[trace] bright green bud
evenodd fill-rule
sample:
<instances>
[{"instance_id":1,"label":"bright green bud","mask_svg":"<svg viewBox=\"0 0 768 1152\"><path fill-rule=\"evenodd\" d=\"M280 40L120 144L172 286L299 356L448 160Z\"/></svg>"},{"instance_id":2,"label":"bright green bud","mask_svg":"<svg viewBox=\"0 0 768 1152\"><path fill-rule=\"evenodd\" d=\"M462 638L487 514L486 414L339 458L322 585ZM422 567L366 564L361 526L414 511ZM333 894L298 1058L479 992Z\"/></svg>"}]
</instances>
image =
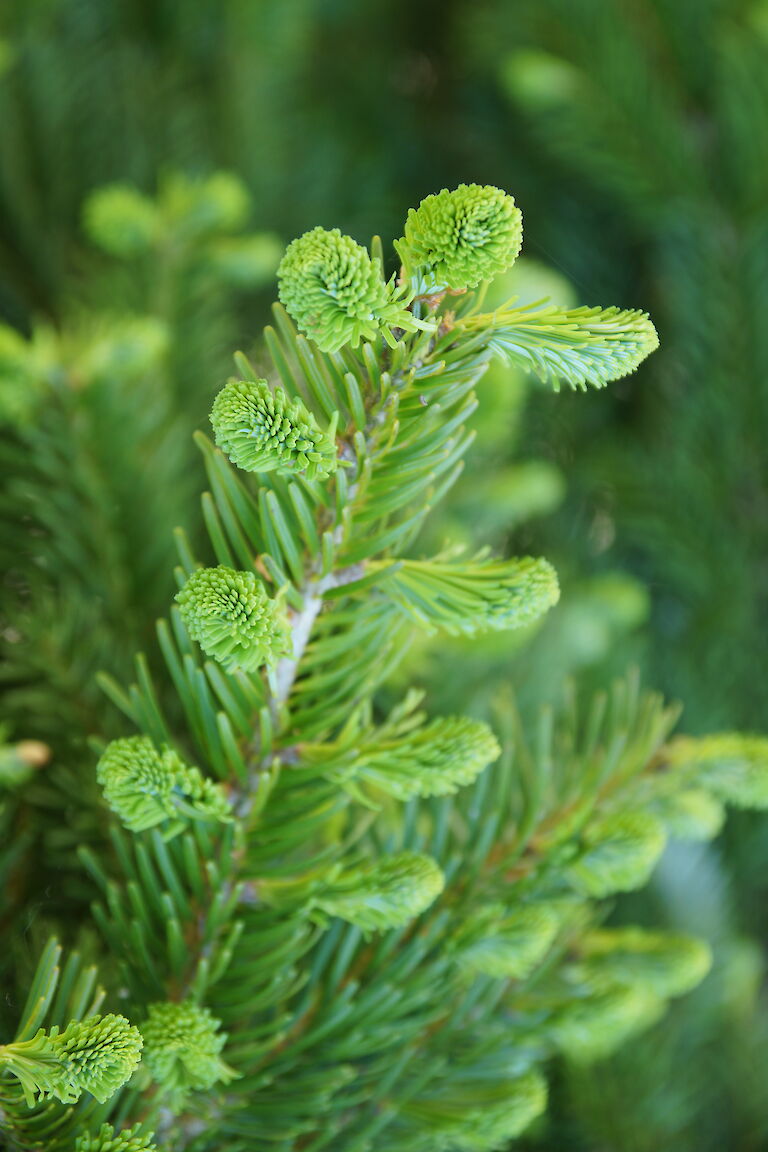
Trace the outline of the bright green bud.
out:
<instances>
[{"instance_id":1,"label":"bright green bud","mask_svg":"<svg viewBox=\"0 0 768 1152\"><path fill-rule=\"evenodd\" d=\"M472 635L486 631L504 631L531 624L559 600L559 587L556 572L547 560L525 557L505 561L485 560L454 562L404 560L381 588L425 627L455 635ZM374 561L368 564L369 571L385 570L391 566L389 561Z\"/></svg>"},{"instance_id":2,"label":"bright green bud","mask_svg":"<svg viewBox=\"0 0 768 1152\"><path fill-rule=\"evenodd\" d=\"M420 271L439 288L462 290L473 287L506 271L515 261L522 245L522 216L511 196L494 186L461 185L453 191L444 190L423 200L417 209L409 210L404 237L395 246L408 272Z\"/></svg>"},{"instance_id":3,"label":"bright green bud","mask_svg":"<svg viewBox=\"0 0 768 1152\"><path fill-rule=\"evenodd\" d=\"M91 240L105 251L117 257L133 257L148 251L154 244L159 234L159 216L156 206L135 188L125 184L112 184L96 190L85 202L83 217L85 230Z\"/></svg>"},{"instance_id":4,"label":"bright green bud","mask_svg":"<svg viewBox=\"0 0 768 1152\"><path fill-rule=\"evenodd\" d=\"M346 345L357 346L361 339L374 340L381 334L391 342L390 327L412 330L425 325L415 320L383 278L380 261L371 257L366 249L336 229L330 231L317 227L292 241L278 269L279 298L300 329L324 351L333 353Z\"/></svg>"},{"instance_id":5,"label":"bright green bud","mask_svg":"<svg viewBox=\"0 0 768 1152\"><path fill-rule=\"evenodd\" d=\"M549 1022L549 1029L556 1047L568 1057L577 1063L588 1063L606 1056L618 1048L631 1036L649 1027L658 1020L664 1009L664 1002L647 989L627 986L617 986L609 989L593 992L583 998L570 998Z\"/></svg>"},{"instance_id":6,"label":"bright green bud","mask_svg":"<svg viewBox=\"0 0 768 1152\"><path fill-rule=\"evenodd\" d=\"M511 1080L486 1083L477 1080L464 1088L460 1086L451 1089L449 1094L419 1098L407 1102L403 1107L403 1114L415 1121L429 1133L431 1147L459 1152L491 1152L505 1147L522 1132L545 1110L547 1099L547 1086L542 1076L535 1070Z\"/></svg>"},{"instance_id":7,"label":"bright green bud","mask_svg":"<svg viewBox=\"0 0 768 1152\"><path fill-rule=\"evenodd\" d=\"M281 604L270 597L254 573L237 571L224 566L196 570L176 597L184 623L191 638L199 643L204 652L219 662L228 670L253 671L291 652L291 632Z\"/></svg>"},{"instance_id":8,"label":"bright green bud","mask_svg":"<svg viewBox=\"0 0 768 1152\"><path fill-rule=\"evenodd\" d=\"M216 443L229 457L234 464L248 471L277 471L283 474L304 473L308 479L324 479L337 469L337 456L335 444L331 436L321 430L312 414L299 399L291 399L282 388L272 389L265 380L232 380L217 394L210 416Z\"/></svg>"},{"instance_id":9,"label":"bright green bud","mask_svg":"<svg viewBox=\"0 0 768 1152\"><path fill-rule=\"evenodd\" d=\"M719 833L725 818L725 809L718 799L702 789L687 789L681 792L659 799L654 806L654 810L664 824L670 836L676 839L694 841L704 841L712 839Z\"/></svg>"},{"instance_id":10,"label":"bright green bud","mask_svg":"<svg viewBox=\"0 0 768 1152\"><path fill-rule=\"evenodd\" d=\"M153 1134L142 1134L140 1124L130 1129L117 1132L110 1124L103 1124L98 1133L82 1135L78 1138L75 1147L75 1152L155 1152L157 1147L153 1140Z\"/></svg>"},{"instance_id":11,"label":"bright green bud","mask_svg":"<svg viewBox=\"0 0 768 1152\"><path fill-rule=\"evenodd\" d=\"M188 818L229 822L232 818L231 808L220 787L212 781L203 777L197 768L188 766L171 748L157 749L149 738L143 736L115 739L107 747L97 765L97 779L103 790L106 802L130 831L140 832L156 826L171 818Z\"/></svg>"},{"instance_id":12,"label":"bright green bud","mask_svg":"<svg viewBox=\"0 0 768 1152\"><path fill-rule=\"evenodd\" d=\"M148 1018L141 1028L145 1045L143 1062L152 1078L169 1097L170 1105L174 1110L178 1109L191 1091L208 1091L217 1082L227 1083L238 1075L222 1061L220 1054L227 1039L226 1034L219 1032L220 1022L213 1017L209 1010L188 1000L181 1002L163 1002L150 1005Z\"/></svg>"},{"instance_id":13,"label":"bright green bud","mask_svg":"<svg viewBox=\"0 0 768 1152\"><path fill-rule=\"evenodd\" d=\"M74 1100L85 1090L103 1104L128 1080L139 1064L142 1047L142 1038L138 1030L120 1015L93 1016L83 1022L72 1022L61 1034L56 1027L49 1032L49 1040L54 1052L65 1068L67 1076L76 1093ZM72 1095L66 1101L62 1094L53 1092L65 1102L73 1102Z\"/></svg>"},{"instance_id":14,"label":"bright green bud","mask_svg":"<svg viewBox=\"0 0 768 1152\"><path fill-rule=\"evenodd\" d=\"M327 915L341 918L367 932L379 931L398 927L425 911L443 890L445 878L436 863L429 857L411 852L403 852L353 869L339 876L313 901L314 907Z\"/></svg>"},{"instance_id":15,"label":"bright green bud","mask_svg":"<svg viewBox=\"0 0 768 1152\"><path fill-rule=\"evenodd\" d=\"M359 751L360 775L402 801L417 796L432 796L452 794L459 788L472 783L481 771L500 756L500 748L494 734L486 724L464 717L448 717L438 719L398 739L383 740L363 746Z\"/></svg>"},{"instance_id":16,"label":"bright green bud","mask_svg":"<svg viewBox=\"0 0 768 1152\"><path fill-rule=\"evenodd\" d=\"M471 914L456 940L457 960L462 968L471 975L481 974L500 979L523 979L529 976L549 950L559 927L560 918L552 908L545 904L531 904L509 910L501 905L492 905Z\"/></svg>"},{"instance_id":17,"label":"bright green bud","mask_svg":"<svg viewBox=\"0 0 768 1152\"><path fill-rule=\"evenodd\" d=\"M722 800L737 807L763 809L768 808L768 737L735 733L722 733L700 738L680 737L672 742L666 750L668 763L675 771L690 772L696 783L712 791Z\"/></svg>"},{"instance_id":18,"label":"bright green bud","mask_svg":"<svg viewBox=\"0 0 768 1152\"><path fill-rule=\"evenodd\" d=\"M582 853L569 868L569 877L576 888L593 897L603 897L616 892L636 889L646 883L665 846L666 838L663 827L657 819L642 810L614 814L598 819L585 830Z\"/></svg>"},{"instance_id":19,"label":"bright green bud","mask_svg":"<svg viewBox=\"0 0 768 1152\"><path fill-rule=\"evenodd\" d=\"M579 950L584 958L579 970L588 981L613 985L618 984L645 989L663 999L684 994L698 985L707 974L711 966L711 951L704 941L688 936L648 931L634 927L614 929L601 929L586 934L579 942Z\"/></svg>"}]
</instances>

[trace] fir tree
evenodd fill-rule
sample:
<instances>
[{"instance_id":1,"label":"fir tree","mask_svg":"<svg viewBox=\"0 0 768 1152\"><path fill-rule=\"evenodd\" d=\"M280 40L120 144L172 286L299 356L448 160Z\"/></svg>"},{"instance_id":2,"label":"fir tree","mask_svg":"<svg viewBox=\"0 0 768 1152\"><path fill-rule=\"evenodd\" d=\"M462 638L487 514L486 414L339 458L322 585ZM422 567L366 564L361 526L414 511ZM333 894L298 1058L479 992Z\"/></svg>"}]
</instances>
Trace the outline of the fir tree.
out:
<instances>
[{"instance_id":1,"label":"fir tree","mask_svg":"<svg viewBox=\"0 0 768 1152\"><path fill-rule=\"evenodd\" d=\"M471 185L422 203L397 246L404 270L387 280L381 243L362 256L347 238L326 232L322 250L294 241L280 271L281 291L297 322L279 304L265 337L272 364L263 377L242 356L211 417L220 447L198 434L211 489L203 498L209 547L202 557L180 533L177 600L157 636L178 700L170 710L142 660L132 687L103 682L137 732L103 746L97 776L114 819L111 854L83 847L81 860L102 894L93 911L116 1011L103 1016L94 972L48 944L16 1028L0 1050L0 1130L10 1148L73 1152L296 1149L489 1150L504 1147L546 1109L545 1063L558 1052L585 1063L618 1047L700 980L710 964L706 946L678 935L601 927L605 897L644 885L671 835L712 836L720 803L768 806L767 742L737 735L669 739L678 714L629 678L584 707L570 697L526 734L507 692L500 694L493 717L425 717L412 694L382 716L376 692L401 660L414 633L478 635L533 626L559 599L558 577L546 559L418 554L416 541L426 518L459 474L488 363L495 355L575 387L602 387L634 366L657 345L654 327L642 312L505 305L483 312L483 292L448 286L506 271L520 248L514 203L499 190ZM24 759L17 748L9 785L24 787Z\"/></svg>"}]
</instances>

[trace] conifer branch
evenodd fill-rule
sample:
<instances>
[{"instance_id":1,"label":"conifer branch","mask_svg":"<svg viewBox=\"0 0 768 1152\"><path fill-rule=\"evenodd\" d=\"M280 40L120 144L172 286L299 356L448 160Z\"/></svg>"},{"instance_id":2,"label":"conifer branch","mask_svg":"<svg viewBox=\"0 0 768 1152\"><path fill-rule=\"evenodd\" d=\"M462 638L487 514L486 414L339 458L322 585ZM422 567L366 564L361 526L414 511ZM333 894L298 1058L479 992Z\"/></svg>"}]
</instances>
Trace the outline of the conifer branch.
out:
<instances>
[{"instance_id":1,"label":"conifer branch","mask_svg":"<svg viewBox=\"0 0 768 1152\"><path fill-rule=\"evenodd\" d=\"M601 898L645 883L670 832L713 833L723 801L762 804L762 748L715 737L699 747L668 742L674 714L630 679L582 716L570 702L559 720L544 712L531 743L505 700L492 727L473 716L429 717L411 692L381 719L375 692L402 659L415 623L431 632L460 636L534 626L559 598L555 571L541 559L413 555L424 519L458 476L470 442L476 388L497 346L567 381L602 380L651 349L648 323L635 313L480 311L483 280L510 267L520 247L520 213L507 193L473 185L433 196L409 216L398 250L404 265L399 284L384 279L382 253L320 228L292 243L279 273L282 300L265 338L273 369L262 380L241 356L211 415L216 445L198 435L210 485L202 504L210 545L202 563L180 532L177 601L157 632L175 696L170 703L141 660L135 686L110 692L141 734L108 744L97 769L105 800L121 821L108 864L87 848L81 857L103 896L93 913L143 1037L144 1063L119 1107L123 1130L77 1115L55 1152L140 1152L171 1140L191 1149L224 1142L234 1152L374 1145L419 1152L455 1147L487 1152L520 1133L546 1105L541 1064L557 1051L585 1060L611 1050L704 976L707 953L688 939L599 928ZM42 1047L34 1105L57 1032L33 1005L54 986L51 952L13 1044ZM16 1083L10 1129L36 1122ZM118 1083L108 1059L91 1077L97 1091ZM141 205L122 204L134 214L140 244L148 219ZM66 1017L86 1032L97 1010Z\"/></svg>"},{"instance_id":2,"label":"conifer branch","mask_svg":"<svg viewBox=\"0 0 768 1152\"><path fill-rule=\"evenodd\" d=\"M486 330L488 346L498 355L533 372L545 383L551 382L558 391L563 380L573 388L585 389L588 384L597 388L633 372L646 357L658 347L658 336L647 314L638 311L592 308L564 309L541 302L516 309L509 307L486 316L476 316L466 319L465 325L469 331Z\"/></svg>"}]
</instances>

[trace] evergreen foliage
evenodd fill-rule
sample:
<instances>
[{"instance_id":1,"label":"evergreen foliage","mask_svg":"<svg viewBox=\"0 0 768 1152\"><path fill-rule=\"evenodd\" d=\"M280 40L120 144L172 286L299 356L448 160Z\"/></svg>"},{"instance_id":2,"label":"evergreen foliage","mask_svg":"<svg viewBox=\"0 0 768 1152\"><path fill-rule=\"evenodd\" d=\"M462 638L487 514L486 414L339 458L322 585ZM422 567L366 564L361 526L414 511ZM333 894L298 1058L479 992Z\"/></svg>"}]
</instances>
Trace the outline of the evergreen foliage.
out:
<instances>
[{"instance_id":1,"label":"evergreen foliage","mask_svg":"<svg viewBox=\"0 0 768 1152\"><path fill-rule=\"evenodd\" d=\"M140 735L120 738L103 751L97 776L125 828L113 827L112 847L82 844L80 859L101 894L93 913L113 994L130 1018L99 1015L93 975L74 958L60 973L57 944L45 950L0 1080L0 1131L11 1146L57 1152L153 1147L135 1124L146 1124L158 1148L190 1152L328 1148L492 1151L525 1130L547 1105L542 1065L560 1051L584 1061L612 1050L659 1015L707 970L706 950L685 938L601 930L601 898L645 882L671 830L664 813L690 791L727 801L727 778L739 803L763 796L756 783L767 765L746 743L735 760L737 782L746 758L750 789L733 785L733 737L669 742L677 714L630 678L581 707L570 694L557 714L547 709L528 733L507 693L499 695L490 724L468 717L426 718L413 694L378 721L377 692L403 658L415 630L469 634L534 626L557 601L557 579L546 561L413 555L426 518L458 476L494 347L497 313L482 313L482 293L423 294L426 264L403 272L398 307L409 308L414 322L388 320L369 336L333 315L318 344L301 336L281 305L265 335L275 385L335 434L339 468L309 477L306 470L240 469L201 433L197 437L212 490L202 498L208 542L202 563L186 533L178 533L180 593L157 637L173 693L142 659L129 689L108 678L102 684ZM39 1044L41 1077L56 1058L77 1087L110 1107L25 1099L12 1063L29 1041ZM604 383L604 368L583 351L583 380ZM490 268L482 252L467 264L469 281ZM485 189L491 219L504 194ZM299 324L305 317L303 299L288 294ZM378 255L371 257L382 290L389 291ZM237 218L237 200L224 198L226 219ZM50 1090L32 1077L31 1093Z\"/></svg>"},{"instance_id":2,"label":"evergreen foliage","mask_svg":"<svg viewBox=\"0 0 768 1152\"><path fill-rule=\"evenodd\" d=\"M405 560L387 580L388 592L411 616L428 628L452 634L475 634L524 626L534 621L555 604L560 596L557 578L552 566L545 561L528 557L509 561L488 560L481 558L468 563L444 563L436 559L428 562ZM372 571L382 570L373 565Z\"/></svg>"},{"instance_id":3,"label":"evergreen foliage","mask_svg":"<svg viewBox=\"0 0 768 1152\"><path fill-rule=\"evenodd\" d=\"M658 347L657 332L645 313L636 311L584 308L566 310L551 306L534 310L530 307L519 309L502 309L496 315L492 346L512 361L533 372L546 383L565 381L575 388L585 388L587 384L599 387L634 371L646 356Z\"/></svg>"},{"instance_id":4,"label":"evergreen foliage","mask_svg":"<svg viewBox=\"0 0 768 1152\"><path fill-rule=\"evenodd\" d=\"M446 717L427 722L424 713L415 711L421 697L416 692L395 708L385 722L377 727L371 725L364 715L354 715L340 733L338 741L300 745L301 762L309 766L321 764L330 777L362 794L366 793L366 783L374 795L380 790L403 801L418 796L447 795L473 782L479 773L499 757L500 751L495 735L487 724L465 717Z\"/></svg>"},{"instance_id":5,"label":"evergreen foliage","mask_svg":"<svg viewBox=\"0 0 768 1152\"><path fill-rule=\"evenodd\" d=\"M157 1148L150 1135L144 1135L138 1125L134 1128L116 1132L110 1125L105 1124L96 1134L87 1133L79 1137L75 1145L75 1152L153 1152Z\"/></svg>"},{"instance_id":6,"label":"evergreen foliage","mask_svg":"<svg viewBox=\"0 0 768 1152\"><path fill-rule=\"evenodd\" d=\"M585 549L584 560L599 567L609 557L644 578L651 594L651 631L644 664L656 684L685 700L687 726L695 733L733 727L764 731L768 700L762 666L768 604L765 594L765 438L768 362L761 318L767 302L765 217L768 125L768 43L763 4L643 0L531 0L512 7L492 1L457 14L477 50L475 78L488 93L492 86L506 106L502 155L524 149L534 166L532 202L546 207L535 225L544 245L590 294L599 287L629 302L643 284L662 338L662 353L650 359L640 388L629 390L601 420L575 406L552 434L556 459L570 461L571 499L539 545L550 552L586 502L614 539L610 547ZM599 1092L574 1071L566 1078L551 1147L571 1142L587 1149L676 1147L682 1152L760 1146L768 1136L765 1101L748 1068L766 1064L768 1022L756 972L765 968L764 930L766 839L763 821L739 816L729 821L721 849L677 859L690 891L684 896L669 876L636 910L655 922L662 909L674 928L708 931L722 956L748 956L752 982L724 960L701 993L647 1040L601 1068ZM692 831L699 820L705 839L724 817L717 800L694 791L674 805ZM609 235L615 258L609 266L600 255ZM745 1000L735 1009L732 986Z\"/></svg>"},{"instance_id":7,"label":"evergreen foliage","mask_svg":"<svg viewBox=\"0 0 768 1152\"><path fill-rule=\"evenodd\" d=\"M550 541L548 555L564 578L555 611L546 614L537 628L482 633L482 640L460 633L449 640L444 632L420 635L396 676L399 689L416 679L426 689L436 711L486 710L502 678L511 682L522 709L526 713L546 701L557 702L564 678L576 674L583 685L597 687L625 670L628 658L639 659L648 607L648 592L628 573L608 569L598 574L573 563L573 548L562 542ZM437 554L450 541L460 542L470 556L489 546L504 556L530 550L567 494L566 478L574 466L553 461L546 437L530 428L532 411L552 398L518 363L495 355L484 375L482 404L472 418L475 437L460 480L425 524L425 550ZM489 284L482 303L489 312L505 307L513 296L516 308L542 301L545 296L564 311L573 307L574 289L557 273L526 256L519 257L510 271ZM462 670L461 683L445 671L452 666ZM394 702L397 692L391 689L387 698ZM603 408L602 398L594 407Z\"/></svg>"},{"instance_id":8,"label":"evergreen foliage","mask_svg":"<svg viewBox=\"0 0 768 1152\"><path fill-rule=\"evenodd\" d=\"M273 274L279 257L279 243L267 233L242 235L239 225L248 202L243 184L223 172L203 181L167 175L154 199L111 187L95 192L82 212L93 241L122 258L101 261L91 252L83 289L56 325L36 322L28 339L9 327L0 325L0 416L5 432L1 462L3 526L0 551L7 576L0 605L3 624L7 719L27 725L29 715L40 715L40 729L18 735L48 737L67 755L66 741L101 728L94 671L126 676L135 646L146 639L146 621L161 611L170 587L171 529L190 516L198 462L187 443L210 403L212 376L221 371L220 344L231 342L230 301L244 281L228 277L219 260L219 244L265 243L262 261L251 266L250 285L257 286ZM124 252L119 238L134 227L137 201L158 225L140 252ZM87 651L76 639L87 629L93 640Z\"/></svg>"},{"instance_id":9,"label":"evergreen foliage","mask_svg":"<svg viewBox=\"0 0 768 1152\"><path fill-rule=\"evenodd\" d=\"M577 412L560 434L563 454L579 446L579 466L573 470L574 496L599 488L609 496L602 506L619 525L614 553L653 584L653 643L648 671L657 683L685 699L692 726L701 731L724 725L763 728L768 702L762 678L753 674L766 619L766 592L758 576L766 554L764 442L768 363L760 318L765 311L767 242L765 223L768 122L768 41L761 4L644 0L524 0L514 8L489 0L478 14L466 8L458 17L474 41L478 66L507 103L506 152L528 138L537 155L537 201L547 205L543 241L589 290L607 283L628 294L643 283L664 339L664 352L649 363L643 386L601 426L588 427ZM600 255L606 233L613 235L617 258L609 269Z\"/></svg>"},{"instance_id":10,"label":"evergreen foliage","mask_svg":"<svg viewBox=\"0 0 768 1152\"><path fill-rule=\"evenodd\" d=\"M121 1015L97 1013L106 993L97 984L96 969L84 965L78 953L72 953L62 965L62 947L52 938L43 951L17 1025L14 1039L0 1047L0 1131L13 1147L39 1149L50 1147L74 1148L76 1140L88 1136L96 1101L103 1103L112 1098L138 1067L143 1043L140 1032Z\"/></svg>"},{"instance_id":11,"label":"evergreen foliage","mask_svg":"<svg viewBox=\"0 0 768 1152\"><path fill-rule=\"evenodd\" d=\"M643 654L652 679L685 702L688 729L763 728L767 690L759 669L765 628L764 437L765 313L764 142L768 137L764 4L686 0L537 0L405 4L402 0L254 5L240 1L8 0L0 19L0 309L15 327L0 330L0 358L16 359L18 387L0 373L4 473L18 477L2 507L2 619L6 732L0 750L0 921L3 1036L14 1032L13 986L23 986L56 906L70 927L81 921L91 893L74 866L74 847L86 842L107 860L105 817L84 736L125 734L93 685L97 667L124 681L132 653L171 596L169 526L184 521L199 551L199 520L188 500L199 485L198 455L186 449L230 367L223 355L258 324L258 298L248 297L248 327L233 307L234 293L272 276L281 250L270 234L210 233L173 224L172 203L194 207L191 193L161 196L169 169L194 174L199 197L220 186L223 208L214 218L237 220L243 198L207 176L235 164L263 219L289 237L322 220L364 238L375 227L398 237L411 198L476 173L516 190L537 253L567 272L580 298L549 282L528 294L519 259L502 291L489 290L482 308L516 312L550 294L565 313L594 298L650 306L664 346L635 377L593 400L564 396L558 404L524 372L546 355L564 372L569 356L529 332L486 369L463 479L430 514L412 556L442 555L446 539L463 542L469 557L489 542L502 555L544 551L559 571L562 599L538 626L476 638L420 631L378 699L373 731L413 681L425 688L432 714L487 713L500 676L512 676L522 707L559 696L561 674L577 671L584 690ZM650 895L619 901L618 915L708 934L719 958L705 988L656 1029L595 1069L560 1071L554 1091L551 1147L707 1150L765 1144L768 1128L762 1079L768 1035L760 990L760 943L767 857L762 818L730 817L723 843L706 848L725 818L723 802L696 782L697 766L684 790L658 794L652 810L671 834L700 841L664 859ZM159 316L163 324L138 342L156 346L145 377L80 386L92 346ZM345 756L333 780L368 806L392 807L387 791ZM150 651L154 685L177 735L184 725L166 672ZM83 223L102 256L84 247L78 224L90 191L104 185L105 225L86 209ZM45 386L25 347L57 346L64 336L69 360L56 354ZM151 742L209 770L181 736L169 742L155 733ZM132 256L109 257L109 230L137 246ZM237 374L276 380L265 355L248 348L259 370ZM652 629L632 636L652 604ZM549 1146L541 1129L525 1146Z\"/></svg>"},{"instance_id":12,"label":"evergreen foliage","mask_svg":"<svg viewBox=\"0 0 768 1152\"><path fill-rule=\"evenodd\" d=\"M52 904L74 924L86 914L89 898L75 857L78 845L104 843L106 826L97 816L95 778L82 772L91 755L86 742L96 734L105 740L121 733L115 715L106 710L96 676L129 677L136 648L150 642L153 620L164 610L173 589L173 527L185 521L194 536L202 523L193 499L203 473L190 433L202 423L227 364L221 352L235 341L234 298L273 276L281 251L275 236L242 230L249 199L242 182L224 173L203 180L166 172L154 196L107 188L95 192L82 209L86 229L102 251L81 244L77 286L55 319L33 318L26 333L0 324L0 566L0 638L6 763L23 772L28 749L45 750L26 788L0 786L0 826L5 840L0 856L2 934L31 899L38 899L35 941L40 947ZM28 967L30 957L17 945L0 950L0 978L11 981ZM119 238L134 227L138 201L157 226L125 255ZM193 790L185 799L197 805L204 797ZM234 276L226 265L237 259ZM13 749L26 749L20 762ZM161 832L173 832L170 818Z\"/></svg>"}]
</instances>

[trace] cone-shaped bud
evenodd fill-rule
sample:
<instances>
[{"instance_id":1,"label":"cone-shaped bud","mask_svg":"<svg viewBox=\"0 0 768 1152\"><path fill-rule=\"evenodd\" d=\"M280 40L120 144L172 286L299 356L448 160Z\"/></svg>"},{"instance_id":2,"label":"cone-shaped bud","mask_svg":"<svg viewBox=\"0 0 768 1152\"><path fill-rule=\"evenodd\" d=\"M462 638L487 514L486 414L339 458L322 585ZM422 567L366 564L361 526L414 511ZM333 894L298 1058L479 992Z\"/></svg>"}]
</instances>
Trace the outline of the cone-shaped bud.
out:
<instances>
[{"instance_id":1,"label":"cone-shaped bud","mask_svg":"<svg viewBox=\"0 0 768 1152\"><path fill-rule=\"evenodd\" d=\"M341 918L367 932L381 931L401 926L430 906L443 889L444 877L438 866L430 857L410 852L403 852L359 867L342 874L314 900L314 907L327 915Z\"/></svg>"},{"instance_id":2,"label":"cone-shaped bud","mask_svg":"<svg viewBox=\"0 0 768 1152\"><path fill-rule=\"evenodd\" d=\"M130 1077L139 1064L142 1047L142 1038L138 1030L120 1015L93 1016L83 1022L72 1022L62 1033L53 1028L49 1035L51 1046L64 1067L70 1082L76 1092L75 1100L85 1090L102 1103L109 1099ZM54 1092L61 1100L63 1095ZM73 1102L70 1095L68 1102Z\"/></svg>"},{"instance_id":3,"label":"cone-shaped bud","mask_svg":"<svg viewBox=\"0 0 768 1152\"><path fill-rule=\"evenodd\" d=\"M336 229L330 231L317 227L292 241L278 269L279 298L300 329L324 351L333 353L346 345L356 346L361 339L373 340L380 334L387 336L391 327L413 330L424 325L416 321L383 278L380 261L371 257L366 249Z\"/></svg>"},{"instance_id":4,"label":"cone-shaped bud","mask_svg":"<svg viewBox=\"0 0 768 1152\"><path fill-rule=\"evenodd\" d=\"M549 950L559 927L560 919L555 910L546 904L532 904L508 909L499 904L480 909L469 917L456 940L457 959L462 969L472 975L480 974L502 979L523 979L529 976Z\"/></svg>"},{"instance_id":5,"label":"cone-shaped bud","mask_svg":"<svg viewBox=\"0 0 768 1152\"><path fill-rule=\"evenodd\" d=\"M449 1094L417 1098L404 1104L404 1114L428 1134L428 1145L418 1142L418 1147L450 1149L454 1152L485 1152L504 1148L530 1125L545 1109L547 1100L547 1085L540 1073L531 1071L512 1080L500 1080L489 1083L476 1080L465 1086L452 1086Z\"/></svg>"},{"instance_id":6,"label":"cone-shaped bud","mask_svg":"<svg viewBox=\"0 0 768 1152\"><path fill-rule=\"evenodd\" d=\"M585 978L595 983L619 984L643 988L663 999L684 994L698 985L707 974L711 966L711 952L706 942L689 936L647 931L636 927L598 930L586 934L579 943L579 950L585 959L579 968Z\"/></svg>"},{"instance_id":7,"label":"cone-shaped bud","mask_svg":"<svg viewBox=\"0 0 768 1152\"><path fill-rule=\"evenodd\" d=\"M202 776L198 769L187 766L171 748L157 749L149 738L141 736L116 739L108 745L97 765L97 779L103 790L106 802L130 831L140 832L156 826L171 818L184 818L226 821L232 820L231 807L219 786Z\"/></svg>"},{"instance_id":8,"label":"cone-shaped bud","mask_svg":"<svg viewBox=\"0 0 768 1152\"><path fill-rule=\"evenodd\" d=\"M153 1142L153 1134L143 1134L140 1125L121 1131L117 1131L109 1124L104 1124L97 1133L83 1135L78 1138L75 1147L75 1152L155 1152L157 1145Z\"/></svg>"},{"instance_id":9,"label":"cone-shaped bud","mask_svg":"<svg viewBox=\"0 0 768 1152\"><path fill-rule=\"evenodd\" d=\"M254 671L264 665L272 664L281 656L290 653L290 630L281 604L270 597L254 573L234 570L225 566L196 570L176 596L184 623L191 638L199 643L204 652L230 670Z\"/></svg>"},{"instance_id":10,"label":"cone-shaped bud","mask_svg":"<svg viewBox=\"0 0 768 1152\"><path fill-rule=\"evenodd\" d=\"M588 1063L606 1056L618 1048L631 1036L649 1027L658 1020L664 1009L664 1001L645 988L617 986L605 990L593 991L582 998L571 997L549 1022L550 1033L557 1048L576 1063Z\"/></svg>"},{"instance_id":11,"label":"cone-shaped bud","mask_svg":"<svg viewBox=\"0 0 768 1152\"><path fill-rule=\"evenodd\" d=\"M763 809L768 808L768 737L727 732L699 738L680 737L672 742L667 749L668 764L676 770L690 773L696 783L712 791L722 800L737 807Z\"/></svg>"},{"instance_id":12,"label":"cone-shaped bud","mask_svg":"<svg viewBox=\"0 0 768 1152\"><path fill-rule=\"evenodd\" d=\"M632 890L646 883L664 848L666 839L663 827L659 821L645 811L629 811L610 815L597 820L585 830L581 854L569 869L569 877L576 888L593 897L603 897L616 892Z\"/></svg>"},{"instance_id":13,"label":"cone-shaped bud","mask_svg":"<svg viewBox=\"0 0 768 1152\"><path fill-rule=\"evenodd\" d=\"M403 239L396 243L397 250L409 273L420 272L438 288L461 290L473 287L506 271L516 259L522 243L522 216L512 197L494 186L462 185L452 191L444 190L423 200L418 208L409 210Z\"/></svg>"},{"instance_id":14,"label":"cone-shaped bud","mask_svg":"<svg viewBox=\"0 0 768 1152\"><path fill-rule=\"evenodd\" d=\"M277 471L284 474L303 473L310 479L328 477L337 467L336 447L332 439L321 430L314 417L299 399L291 400L282 388L272 389L265 380L232 380L217 394L210 416L216 443L237 466L247 471Z\"/></svg>"},{"instance_id":15,"label":"cone-shaped bud","mask_svg":"<svg viewBox=\"0 0 768 1152\"><path fill-rule=\"evenodd\" d=\"M168 1096L170 1106L177 1110L191 1091L206 1091L218 1082L227 1083L238 1075L225 1064L220 1055L226 1041L226 1034L219 1031L220 1022L213 1017L209 1010L188 1000L181 1002L163 1002L150 1005L148 1018L141 1026L145 1046L143 1062L152 1078Z\"/></svg>"}]
</instances>

